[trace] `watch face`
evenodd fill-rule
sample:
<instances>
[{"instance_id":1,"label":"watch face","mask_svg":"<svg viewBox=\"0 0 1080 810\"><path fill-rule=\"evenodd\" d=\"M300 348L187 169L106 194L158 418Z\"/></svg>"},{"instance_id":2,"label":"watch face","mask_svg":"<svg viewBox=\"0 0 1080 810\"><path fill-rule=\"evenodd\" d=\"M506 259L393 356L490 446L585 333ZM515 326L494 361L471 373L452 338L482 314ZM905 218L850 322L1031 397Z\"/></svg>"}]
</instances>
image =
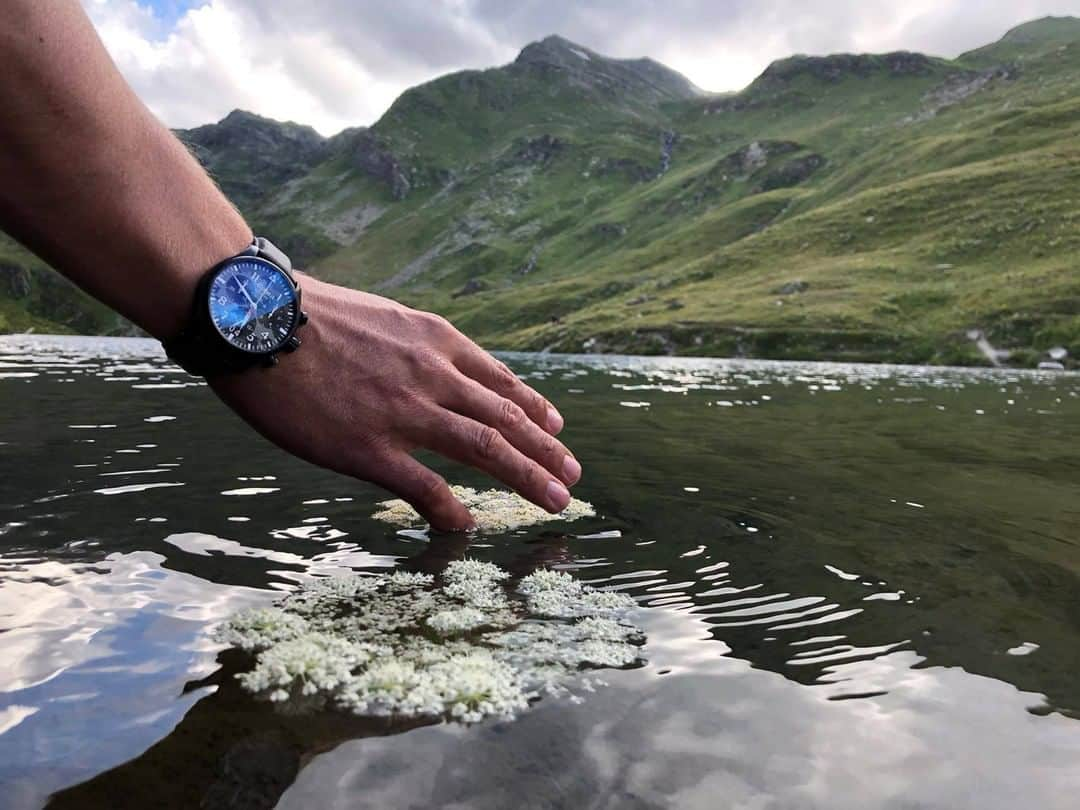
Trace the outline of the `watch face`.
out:
<instances>
[{"instance_id":1,"label":"watch face","mask_svg":"<svg viewBox=\"0 0 1080 810\"><path fill-rule=\"evenodd\" d=\"M229 261L214 277L209 288L209 311L211 320L219 333L235 348L252 353L268 353L278 350L291 334L298 319L298 303L296 290L284 272L269 262L260 259L247 257Z\"/></svg>"}]
</instances>

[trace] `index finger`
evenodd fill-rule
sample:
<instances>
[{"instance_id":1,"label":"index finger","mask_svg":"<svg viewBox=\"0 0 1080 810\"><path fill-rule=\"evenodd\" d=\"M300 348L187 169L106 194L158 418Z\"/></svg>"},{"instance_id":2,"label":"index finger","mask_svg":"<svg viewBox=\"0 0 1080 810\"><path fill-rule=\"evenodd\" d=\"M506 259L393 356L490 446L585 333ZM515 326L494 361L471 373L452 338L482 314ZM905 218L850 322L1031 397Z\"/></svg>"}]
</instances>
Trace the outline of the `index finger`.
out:
<instances>
[{"instance_id":1,"label":"index finger","mask_svg":"<svg viewBox=\"0 0 1080 810\"><path fill-rule=\"evenodd\" d=\"M370 470L365 469L358 476L381 486L405 500L434 528L441 531L457 531L473 528L476 524L469 511L452 493L445 479L403 451L395 451L377 459Z\"/></svg>"}]
</instances>

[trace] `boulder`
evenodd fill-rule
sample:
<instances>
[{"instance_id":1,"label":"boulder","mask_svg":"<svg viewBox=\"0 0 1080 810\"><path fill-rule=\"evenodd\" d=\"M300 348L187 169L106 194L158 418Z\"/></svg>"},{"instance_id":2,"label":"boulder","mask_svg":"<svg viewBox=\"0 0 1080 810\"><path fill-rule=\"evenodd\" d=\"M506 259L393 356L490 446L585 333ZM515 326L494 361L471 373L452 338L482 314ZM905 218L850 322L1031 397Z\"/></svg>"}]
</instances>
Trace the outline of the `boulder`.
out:
<instances>
[{"instance_id":1,"label":"boulder","mask_svg":"<svg viewBox=\"0 0 1080 810\"><path fill-rule=\"evenodd\" d=\"M462 297L478 293L488 289L487 283L480 279L474 278L469 278L466 282L459 290L453 293L452 297L456 299Z\"/></svg>"},{"instance_id":2,"label":"boulder","mask_svg":"<svg viewBox=\"0 0 1080 810\"><path fill-rule=\"evenodd\" d=\"M23 267L8 261L0 260L0 294L15 299L20 299L29 296L31 291L31 281L29 271Z\"/></svg>"},{"instance_id":3,"label":"boulder","mask_svg":"<svg viewBox=\"0 0 1080 810\"><path fill-rule=\"evenodd\" d=\"M801 280L795 280L784 284L774 290L774 294L783 295L789 295L802 293L808 290L810 286L808 282Z\"/></svg>"}]
</instances>

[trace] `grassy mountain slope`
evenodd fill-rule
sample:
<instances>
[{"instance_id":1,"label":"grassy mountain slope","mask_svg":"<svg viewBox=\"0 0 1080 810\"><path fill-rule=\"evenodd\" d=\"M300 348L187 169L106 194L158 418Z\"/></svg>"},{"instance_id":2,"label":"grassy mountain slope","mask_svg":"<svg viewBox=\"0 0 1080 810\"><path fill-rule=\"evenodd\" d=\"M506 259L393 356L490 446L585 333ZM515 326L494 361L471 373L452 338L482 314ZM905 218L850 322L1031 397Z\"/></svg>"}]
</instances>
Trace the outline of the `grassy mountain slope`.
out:
<instances>
[{"instance_id":1,"label":"grassy mountain slope","mask_svg":"<svg viewBox=\"0 0 1080 810\"><path fill-rule=\"evenodd\" d=\"M133 327L113 312L92 299L0 231L0 333L36 331L42 333L125 334L133 333Z\"/></svg>"},{"instance_id":2,"label":"grassy mountain slope","mask_svg":"<svg viewBox=\"0 0 1080 810\"><path fill-rule=\"evenodd\" d=\"M374 126L323 139L309 129L236 112L217 124L180 133L259 229L275 237L316 274L438 310L491 347L982 363L967 332L978 329L1026 365L1057 344L1080 356L1080 91L1080 19L1047 17L1012 30L1001 41L948 61L911 53L794 57L776 62L740 94L708 95L654 61L609 59L555 36L529 45L511 66L449 75L404 93Z\"/></svg>"}]
</instances>

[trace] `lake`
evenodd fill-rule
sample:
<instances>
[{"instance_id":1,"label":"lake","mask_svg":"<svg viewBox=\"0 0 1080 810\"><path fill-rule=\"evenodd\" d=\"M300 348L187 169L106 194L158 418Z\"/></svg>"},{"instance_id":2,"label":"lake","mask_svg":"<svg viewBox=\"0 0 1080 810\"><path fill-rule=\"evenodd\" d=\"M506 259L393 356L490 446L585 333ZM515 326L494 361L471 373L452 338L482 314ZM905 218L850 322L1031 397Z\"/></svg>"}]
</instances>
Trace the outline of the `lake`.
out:
<instances>
[{"instance_id":1,"label":"lake","mask_svg":"<svg viewBox=\"0 0 1080 810\"><path fill-rule=\"evenodd\" d=\"M661 358L506 355L504 359L563 410L564 438L586 470L574 494L596 506L596 517L472 539L402 531L371 519L385 492L295 461L243 427L201 383L167 364L154 343L144 340L10 336L0 340L0 803L5 808L654 808L1073 808L1080 778L1080 374ZM425 724L325 710L305 715L281 713L238 688L241 654L213 641L212 628L243 607L266 605L318 576L403 568L434 573L466 555L520 573L554 567L598 588L617 588L636 600L635 622L645 631L644 665L597 671L597 683L567 698L544 695L514 721ZM480 474L438 464L452 482L488 485Z\"/></svg>"}]
</instances>

